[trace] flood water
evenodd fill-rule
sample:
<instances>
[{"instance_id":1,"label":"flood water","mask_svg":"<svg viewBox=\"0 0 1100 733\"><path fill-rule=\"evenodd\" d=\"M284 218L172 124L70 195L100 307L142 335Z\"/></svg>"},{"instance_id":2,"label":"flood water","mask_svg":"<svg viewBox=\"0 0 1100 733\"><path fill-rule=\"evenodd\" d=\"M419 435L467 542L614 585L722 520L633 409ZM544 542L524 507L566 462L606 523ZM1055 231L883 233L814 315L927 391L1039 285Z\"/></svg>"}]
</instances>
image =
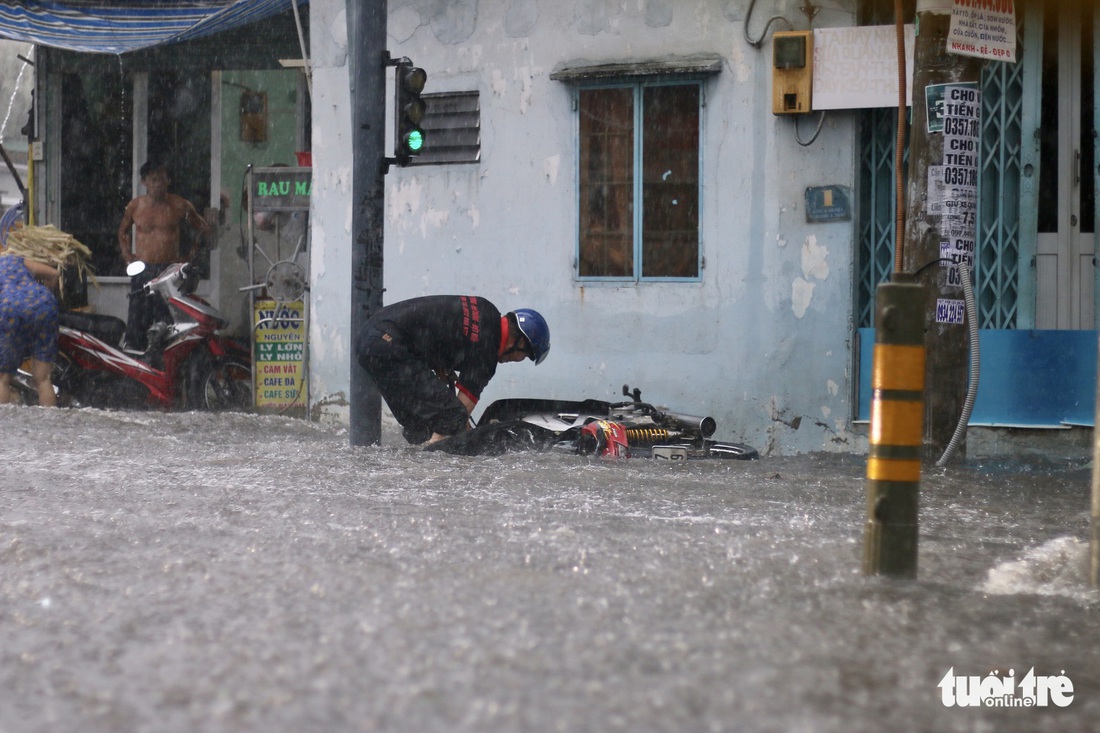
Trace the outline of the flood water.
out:
<instances>
[{"instance_id":1,"label":"flood water","mask_svg":"<svg viewBox=\"0 0 1100 733\"><path fill-rule=\"evenodd\" d=\"M865 494L863 456L824 455L680 464L639 460L614 463L556 454L471 458L415 452L388 434L383 447L351 448L346 431L279 417L58 410L4 406L0 416L0 733L95 732L517 731L1086 731L1100 721L1100 596L1087 585L1090 468L1080 461L972 462L950 469L927 469L922 483L920 569L917 581L864 578L860 571ZM1069 679L1074 695L1067 706L947 707L939 685L946 675L1022 679L1032 670L1035 677Z\"/></svg>"}]
</instances>

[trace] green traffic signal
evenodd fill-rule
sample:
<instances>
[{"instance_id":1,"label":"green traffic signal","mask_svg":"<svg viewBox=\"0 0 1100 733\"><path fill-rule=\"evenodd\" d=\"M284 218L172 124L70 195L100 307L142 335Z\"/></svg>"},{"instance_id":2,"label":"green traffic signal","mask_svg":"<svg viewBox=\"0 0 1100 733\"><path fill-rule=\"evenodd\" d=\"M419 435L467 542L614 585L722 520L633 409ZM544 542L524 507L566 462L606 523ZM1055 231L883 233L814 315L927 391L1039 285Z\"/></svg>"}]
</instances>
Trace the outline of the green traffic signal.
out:
<instances>
[{"instance_id":1,"label":"green traffic signal","mask_svg":"<svg viewBox=\"0 0 1100 733\"><path fill-rule=\"evenodd\" d=\"M427 106L421 95L427 80L427 74L422 68L416 67L407 57L396 61L394 92L395 134L395 157L399 165L408 165L411 157L420 154L424 146L425 136L421 124L426 114Z\"/></svg>"},{"instance_id":2,"label":"green traffic signal","mask_svg":"<svg viewBox=\"0 0 1100 733\"><path fill-rule=\"evenodd\" d=\"M410 153L418 153L424 145L424 137L423 132L419 129L414 128L405 134L404 145L405 149Z\"/></svg>"}]
</instances>

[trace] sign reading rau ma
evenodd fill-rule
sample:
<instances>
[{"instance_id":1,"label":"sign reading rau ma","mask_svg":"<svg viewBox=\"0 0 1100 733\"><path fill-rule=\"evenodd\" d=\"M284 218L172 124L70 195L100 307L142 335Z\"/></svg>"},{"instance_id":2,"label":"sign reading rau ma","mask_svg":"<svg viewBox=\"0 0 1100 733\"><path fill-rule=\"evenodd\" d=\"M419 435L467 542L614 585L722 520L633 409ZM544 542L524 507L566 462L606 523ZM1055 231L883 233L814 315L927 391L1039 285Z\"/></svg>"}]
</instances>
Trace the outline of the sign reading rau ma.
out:
<instances>
[{"instance_id":1,"label":"sign reading rau ma","mask_svg":"<svg viewBox=\"0 0 1100 733\"><path fill-rule=\"evenodd\" d=\"M285 181L259 181L257 185L257 196L261 197L280 196L287 196L291 194L309 196L311 192L311 181Z\"/></svg>"},{"instance_id":2,"label":"sign reading rau ma","mask_svg":"<svg viewBox=\"0 0 1100 733\"><path fill-rule=\"evenodd\" d=\"M256 169L253 173L252 183L253 211L276 210L308 210L312 184L312 170L308 168L279 167L275 168Z\"/></svg>"}]
</instances>

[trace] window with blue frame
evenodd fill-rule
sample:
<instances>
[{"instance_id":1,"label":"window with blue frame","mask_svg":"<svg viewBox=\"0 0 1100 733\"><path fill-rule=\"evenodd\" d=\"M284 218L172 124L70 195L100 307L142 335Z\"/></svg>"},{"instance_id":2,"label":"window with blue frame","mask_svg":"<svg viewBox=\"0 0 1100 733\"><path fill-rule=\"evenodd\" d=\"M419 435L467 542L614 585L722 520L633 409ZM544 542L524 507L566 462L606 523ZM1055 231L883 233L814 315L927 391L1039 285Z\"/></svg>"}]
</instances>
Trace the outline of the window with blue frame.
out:
<instances>
[{"instance_id":1,"label":"window with blue frame","mask_svg":"<svg viewBox=\"0 0 1100 733\"><path fill-rule=\"evenodd\" d=\"M578 88L579 132L579 210L577 275L580 279L621 281L676 280L694 281L700 278L701 264L699 228L699 157L701 84L696 82L656 83L639 82L604 86L585 86Z\"/></svg>"}]
</instances>

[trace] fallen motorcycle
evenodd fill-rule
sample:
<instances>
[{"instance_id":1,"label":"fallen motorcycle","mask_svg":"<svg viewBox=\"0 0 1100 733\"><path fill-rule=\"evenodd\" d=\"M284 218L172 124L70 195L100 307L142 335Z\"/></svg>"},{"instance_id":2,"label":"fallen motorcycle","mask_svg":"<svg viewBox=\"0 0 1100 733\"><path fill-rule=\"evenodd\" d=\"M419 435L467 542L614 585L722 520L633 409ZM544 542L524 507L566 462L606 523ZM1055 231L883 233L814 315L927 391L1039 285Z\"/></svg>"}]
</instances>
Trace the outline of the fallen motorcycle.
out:
<instances>
[{"instance_id":1,"label":"fallen motorcycle","mask_svg":"<svg viewBox=\"0 0 1100 733\"><path fill-rule=\"evenodd\" d=\"M203 409L242 409L252 404L251 354L246 346L217 332L228 324L211 305L191 292L193 282L186 263L171 264L143 287L168 305L171 323L159 322L150 327L148 347L141 353L125 350L121 344L125 322L114 316L76 312L60 313L59 354L53 377L61 405L114 408ZM132 276L144 270L142 265L127 272Z\"/></svg>"},{"instance_id":2,"label":"fallen motorcycle","mask_svg":"<svg viewBox=\"0 0 1100 733\"><path fill-rule=\"evenodd\" d=\"M595 400L571 401L524 398L499 400L489 405L474 428L425 447L426 450L471 456L498 455L519 451L557 451L575 454L617 457L645 457L678 461L701 458L717 458L747 460L758 458L758 452L749 445L711 440L717 426L713 418L678 414L642 401L639 390L623 386L623 393L633 399L618 403Z\"/></svg>"}]
</instances>

